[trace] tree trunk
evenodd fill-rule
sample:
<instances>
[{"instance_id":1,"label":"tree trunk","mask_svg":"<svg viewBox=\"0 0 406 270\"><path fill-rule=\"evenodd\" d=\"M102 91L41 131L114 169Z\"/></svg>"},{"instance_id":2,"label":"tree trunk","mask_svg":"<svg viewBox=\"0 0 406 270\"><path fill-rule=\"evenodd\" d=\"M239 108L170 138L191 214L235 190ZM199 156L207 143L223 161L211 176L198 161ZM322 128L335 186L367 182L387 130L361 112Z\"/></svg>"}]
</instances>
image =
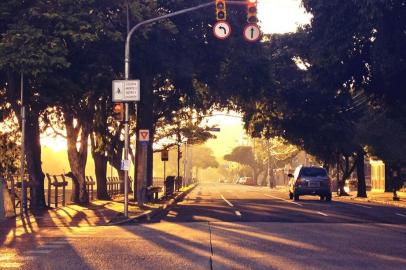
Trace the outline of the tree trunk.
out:
<instances>
[{"instance_id":1,"label":"tree trunk","mask_svg":"<svg viewBox=\"0 0 406 270\"><path fill-rule=\"evenodd\" d=\"M104 155L97 153L94 151L92 151L92 155L94 160L95 166L95 171L97 186L97 199L106 200L110 199L110 196L108 195L107 186L107 177L106 179L107 171L107 164L108 158Z\"/></svg>"},{"instance_id":2,"label":"tree trunk","mask_svg":"<svg viewBox=\"0 0 406 270\"><path fill-rule=\"evenodd\" d=\"M42 209L46 208L45 196L44 191L44 178L45 176L42 170L41 163L41 154L40 133L38 113L32 111L27 115L26 130L26 138L30 138L26 140L25 139L26 153L27 170L33 185L31 191L30 205L31 209Z\"/></svg>"},{"instance_id":3,"label":"tree trunk","mask_svg":"<svg viewBox=\"0 0 406 270\"><path fill-rule=\"evenodd\" d=\"M344 190L345 182L351 175L355 168L356 163L355 161L352 167L350 167L350 163L349 156L347 155L345 155L345 166L343 170L343 175L341 180L339 181L338 186L338 190L337 192L339 196L349 196L349 194Z\"/></svg>"},{"instance_id":4,"label":"tree trunk","mask_svg":"<svg viewBox=\"0 0 406 270\"><path fill-rule=\"evenodd\" d=\"M124 144L121 144L118 149L117 154L113 155L113 157L110 164L114 167L120 180L122 180L124 181L124 171L121 170L121 161L123 149ZM121 184L120 185L120 192L123 193L124 193L124 182ZM129 192L132 192L132 188L130 184L129 185Z\"/></svg>"},{"instance_id":5,"label":"tree trunk","mask_svg":"<svg viewBox=\"0 0 406 270\"><path fill-rule=\"evenodd\" d=\"M260 172L256 169L252 167L253 177L253 181L257 186L257 180L259 173Z\"/></svg>"},{"instance_id":6,"label":"tree trunk","mask_svg":"<svg viewBox=\"0 0 406 270\"><path fill-rule=\"evenodd\" d=\"M138 183L137 178L137 172L139 166L143 166L141 153L143 151L138 151L141 147L138 139L139 129L148 129L150 133L150 141L148 145L147 152L146 184L144 185L149 186L153 185L153 151L152 147L154 135L154 119L153 96L153 81L152 77L144 74L140 76L142 76L144 82L141 86L141 101L138 103L136 135L137 133L137 143L136 162L134 170L134 179L135 183Z\"/></svg>"},{"instance_id":7,"label":"tree trunk","mask_svg":"<svg viewBox=\"0 0 406 270\"><path fill-rule=\"evenodd\" d=\"M71 170L73 183L72 198L71 198L74 203L83 204L87 204L89 200L85 182L85 172L88 150L88 140L90 133L91 128L89 123L83 122L79 119L76 119L77 121L76 125L74 125L74 118L69 109L69 108L64 110L65 125L67 133L68 154L68 158ZM77 143L80 136L80 145L78 150L77 148Z\"/></svg>"},{"instance_id":8,"label":"tree trunk","mask_svg":"<svg viewBox=\"0 0 406 270\"><path fill-rule=\"evenodd\" d=\"M44 189L44 174L42 170L40 137L39 118L39 109L34 110L36 104L31 104L28 88L30 87L24 87L24 94L26 102L26 137L25 144L26 154L27 172L29 175L33 185L31 191L31 198L30 207L33 209L42 209L46 208ZM19 76L9 70L7 73L8 86L7 97L19 121L21 128L21 122L20 105L16 102L20 99L19 82Z\"/></svg>"},{"instance_id":9,"label":"tree trunk","mask_svg":"<svg viewBox=\"0 0 406 270\"><path fill-rule=\"evenodd\" d=\"M340 196L347 195L347 194L344 189L345 183L345 181L347 177L346 175L349 169L348 170L349 164L349 157L347 156L345 156L345 166L343 170L343 174L341 179L340 179L338 183L338 187L337 194Z\"/></svg>"},{"instance_id":10,"label":"tree trunk","mask_svg":"<svg viewBox=\"0 0 406 270\"><path fill-rule=\"evenodd\" d=\"M365 153L363 149L361 147L357 152L356 162L357 172L357 197L361 197L365 198L367 197L366 190L365 176L364 165L364 157Z\"/></svg>"}]
</instances>

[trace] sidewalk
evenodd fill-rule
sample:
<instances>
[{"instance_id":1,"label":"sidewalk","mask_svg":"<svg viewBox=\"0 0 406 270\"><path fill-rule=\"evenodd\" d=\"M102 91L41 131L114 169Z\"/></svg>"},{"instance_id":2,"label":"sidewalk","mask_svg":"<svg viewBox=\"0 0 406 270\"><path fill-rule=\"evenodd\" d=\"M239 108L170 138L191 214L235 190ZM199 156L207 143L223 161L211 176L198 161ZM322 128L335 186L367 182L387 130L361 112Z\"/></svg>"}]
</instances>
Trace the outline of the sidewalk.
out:
<instances>
[{"instance_id":1,"label":"sidewalk","mask_svg":"<svg viewBox=\"0 0 406 270\"><path fill-rule=\"evenodd\" d=\"M406 208L406 192L397 192L397 194L400 199L399 201L393 201L393 193L391 192L375 191L371 191L367 192L367 198L359 198L357 197L357 193L356 191L352 191L348 193L351 196L342 196L340 197L336 195L336 192L333 192L333 198L339 200L352 200L359 201L376 203L380 204L384 204L389 206L402 207ZM282 192L288 192L288 187L286 186L277 186L273 189Z\"/></svg>"},{"instance_id":2,"label":"sidewalk","mask_svg":"<svg viewBox=\"0 0 406 270\"><path fill-rule=\"evenodd\" d=\"M196 186L192 185L186 188L183 188L172 197L167 199L161 200L156 203L150 203L146 204L141 208L133 201L133 197L129 195L129 200L128 219L124 215L124 196L120 196L108 201L106 200L95 200L86 206L82 206L74 204L69 204L63 207L36 212L34 211L30 212L28 216L22 219L19 214L18 209L16 218L11 218L0 220L0 235L6 236L10 233L15 237L33 233L45 228L59 228L62 230L67 230L71 227L101 226L114 225L132 221L143 216L153 215L162 209L164 209L181 199ZM3 239L0 236L0 245Z\"/></svg>"},{"instance_id":3,"label":"sidewalk","mask_svg":"<svg viewBox=\"0 0 406 270\"><path fill-rule=\"evenodd\" d=\"M357 192L355 191L351 191L350 193L349 191L350 196L344 196L340 197L334 196L337 198L351 200L361 201L366 202L370 202L388 205L398 207L402 207L406 208L406 192L397 192L398 196L401 199L398 201L394 201L393 198L393 193L391 192L383 192L371 191L367 192L367 198L361 198L357 197Z\"/></svg>"}]
</instances>

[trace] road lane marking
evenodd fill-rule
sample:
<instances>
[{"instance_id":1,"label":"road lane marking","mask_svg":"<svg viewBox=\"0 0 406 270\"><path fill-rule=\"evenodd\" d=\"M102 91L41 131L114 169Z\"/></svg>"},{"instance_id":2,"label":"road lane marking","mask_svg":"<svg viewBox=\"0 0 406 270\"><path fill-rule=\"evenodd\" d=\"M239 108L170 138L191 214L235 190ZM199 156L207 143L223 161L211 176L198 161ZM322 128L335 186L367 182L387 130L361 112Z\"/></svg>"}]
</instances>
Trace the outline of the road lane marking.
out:
<instances>
[{"instance_id":1,"label":"road lane marking","mask_svg":"<svg viewBox=\"0 0 406 270\"><path fill-rule=\"evenodd\" d=\"M344 204L348 204L360 207L371 209L372 207L359 204L347 202L343 202Z\"/></svg>"},{"instance_id":2,"label":"road lane marking","mask_svg":"<svg viewBox=\"0 0 406 270\"><path fill-rule=\"evenodd\" d=\"M53 251L54 250L48 249L42 249L38 250L31 250L23 253L26 254L30 255L41 254L47 254Z\"/></svg>"},{"instance_id":3,"label":"road lane marking","mask_svg":"<svg viewBox=\"0 0 406 270\"><path fill-rule=\"evenodd\" d=\"M316 212L319 214L323 216L326 216L327 218L328 215L324 213L319 211L320 212Z\"/></svg>"},{"instance_id":4,"label":"road lane marking","mask_svg":"<svg viewBox=\"0 0 406 270\"><path fill-rule=\"evenodd\" d=\"M52 243L59 244L66 244L70 242L66 239L62 239L60 240L55 240L51 241Z\"/></svg>"},{"instance_id":5,"label":"road lane marking","mask_svg":"<svg viewBox=\"0 0 406 270\"><path fill-rule=\"evenodd\" d=\"M282 200L286 202L290 203L303 207L303 205L299 203L292 201L282 198L266 194L264 194L265 196L277 199Z\"/></svg>"},{"instance_id":6,"label":"road lane marking","mask_svg":"<svg viewBox=\"0 0 406 270\"><path fill-rule=\"evenodd\" d=\"M40 247L42 248L61 248L66 246L65 244L61 244L47 243L49 244L45 244Z\"/></svg>"},{"instance_id":7,"label":"road lane marking","mask_svg":"<svg viewBox=\"0 0 406 270\"><path fill-rule=\"evenodd\" d=\"M406 219L406 215L398 213L395 214L402 217L405 217Z\"/></svg>"},{"instance_id":8,"label":"road lane marking","mask_svg":"<svg viewBox=\"0 0 406 270\"><path fill-rule=\"evenodd\" d=\"M230 202L221 194L221 198L231 207L234 207L234 205Z\"/></svg>"},{"instance_id":9,"label":"road lane marking","mask_svg":"<svg viewBox=\"0 0 406 270\"><path fill-rule=\"evenodd\" d=\"M240 217L242 216L240 212L239 211L235 211L235 214Z\"/></svg>"}]
</instances>

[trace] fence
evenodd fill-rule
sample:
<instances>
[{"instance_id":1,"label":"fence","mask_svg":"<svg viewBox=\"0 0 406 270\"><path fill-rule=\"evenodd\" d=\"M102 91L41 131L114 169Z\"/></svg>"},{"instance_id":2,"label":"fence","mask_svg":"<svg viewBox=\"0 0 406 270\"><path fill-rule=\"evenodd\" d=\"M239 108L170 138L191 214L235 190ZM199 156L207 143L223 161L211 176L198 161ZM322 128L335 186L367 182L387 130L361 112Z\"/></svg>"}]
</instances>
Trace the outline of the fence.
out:
<instances>
[{"instance_id":1,"label":"fence","mask_svg":"<svg viewBox=\"0 0 406 270\"><path fill-rule=\"evenodd\" d=\"M65 174L57 175L51 175L47 173L46 175L48 182L48 188L47 199L48 205L50 208L52 203L54 204L55 208L57 208L59 203L61 203L63 207L64 206L66 205L66 187L68 183L65 178ZM54 197L53 195L52 197L52 186L54 188L53 193ZM59 188L62 188L62 192L60 192ZM53 196L53 202L51 201Z\"/></svg>"},{"instance_id":2,"label":"fence","mask_svg":"<svg viewBox=\"0 0 406 270\"><path fill-rule=\"evenodd\" d=\"M94 182L96 181L94 181L92 176L86 176L85 179L86 179L85 183L86 185L86 189L89 197L89 201L92 201L94 198L94 187L96 183Z\"/></svg>"},{"instance_id":3,"label":"fence","mask_svg":"<svg viewBox=\"0 0 406 270\"><path fill-rule=\"evenodd\" d=\"M107 177L107 187L108 195L111 197L120 194L120 185L124 182L120 180L119 177Z\"/></svg>"},{"instance_id":4,"label":"fence","mask_svg":"<svg viewBox=\"0 0 406 270\"><path fill-rule=\"evenodd\" d=\"M22 185L20 175L8 175L4 177L10 194L14 210L18 207L21 207L21 197L22 189L21 191ZM25 193L26 198L27 198L26 202L27 202L26 208L27 210L30 206L30 198L32 186L31 182L29 179L29 175L25 174L27 175L24 175Z\"/></svg>"}]
</instances>

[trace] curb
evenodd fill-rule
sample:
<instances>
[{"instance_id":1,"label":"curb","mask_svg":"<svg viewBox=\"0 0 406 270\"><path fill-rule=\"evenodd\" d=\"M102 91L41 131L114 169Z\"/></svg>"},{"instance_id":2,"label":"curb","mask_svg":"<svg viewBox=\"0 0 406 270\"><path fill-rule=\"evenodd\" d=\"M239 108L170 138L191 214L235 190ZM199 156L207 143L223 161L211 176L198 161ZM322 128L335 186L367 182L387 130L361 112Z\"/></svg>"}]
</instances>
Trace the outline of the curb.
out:
<instances>
[{"instance_id":1,"label":"curb","mask_svg":"<svg viewBox=\"0 0 406 270\"><path fill-rule=\"evenodd\" d=\"M133 217L118 221L114 222L112 222L112 220L108 222L107 223L108 226L119 225L127 224L142 218L147 218L148 220L159 213L160 212L167 209L168 208L180 201L195 188L198 184L195 184L192 186L187 190L177 194L174 198L172 198L167 202L161 206L157 208L152 210L148 210L144 212L134 216Z\"/></svg>"},{"instance_id":2,"label":"curb","mask_svg":"<svg viewBox=\"0 0 406 270\"><path fill-rule=\"evenodd\" d=\"M366 198L348 197L339 197L337 198L341 198L345 200L350 200L364 202L368 202L372 203L381 204L389 206L397 207L402 208L406 208L406 204L399 203L395 201L385 201L372 199Z\"/></svg>"}]
</instances>

